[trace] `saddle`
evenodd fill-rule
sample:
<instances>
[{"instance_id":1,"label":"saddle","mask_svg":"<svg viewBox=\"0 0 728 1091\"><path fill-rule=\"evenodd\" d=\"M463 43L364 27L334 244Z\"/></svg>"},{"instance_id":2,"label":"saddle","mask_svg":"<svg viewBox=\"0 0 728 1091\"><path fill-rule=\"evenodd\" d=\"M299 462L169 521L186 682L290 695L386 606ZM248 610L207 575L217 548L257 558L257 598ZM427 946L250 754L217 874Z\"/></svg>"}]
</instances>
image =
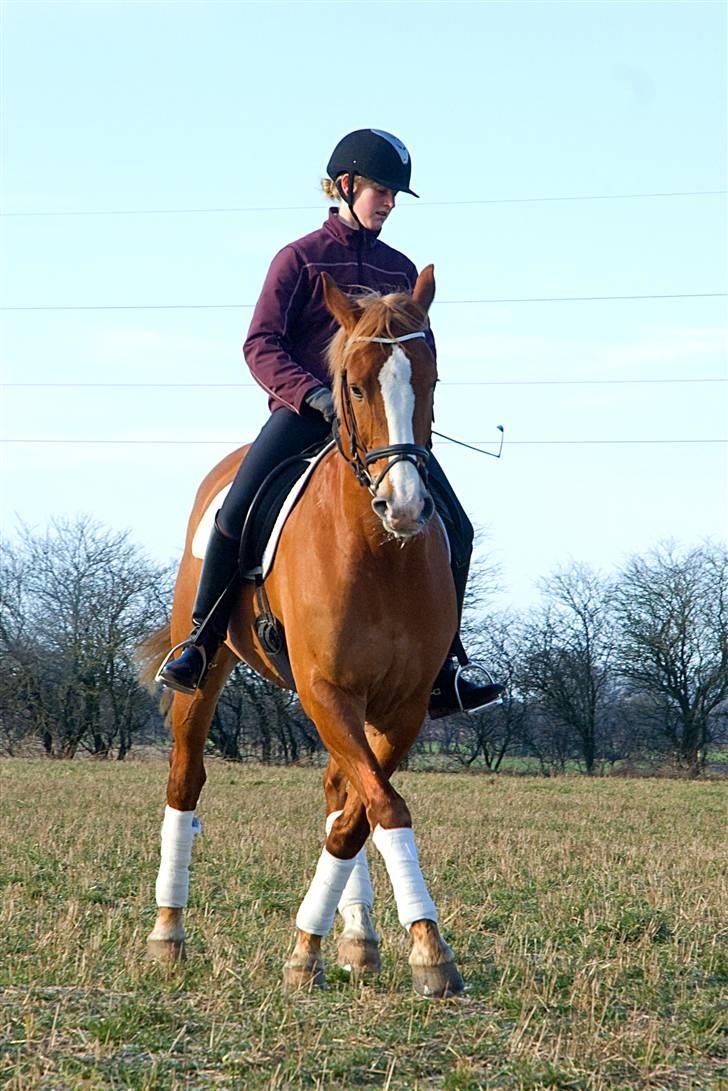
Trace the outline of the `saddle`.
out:
<instances>
[{"instance_id":1,"label":"saddle","mask_svg":"<svg viewBox=\"0 0 728 1091\"><path fill-rule=\"evenodd\" d=\"M318 463L333 448L333 441L326 441L284 461L265 478L254 498L246 517L241 536L239 559L239 575L246 580L263 581L268 574L272 566L280 535L287 519L303 492Z\"/></svg>"},{"instance_id":2,"label":"saddle","mask_svg":"<svg viewBox=\"0 0 728 1091\"><path fill-rule=\"evenodd\" d=\"M295 692L296 687L287 651L285 635L281 622L273 615L264 586L265 579L270 571L283 527L318 464L334 445L330 439L282 462L266 477L257 492L247 514L241 537L237 576L233 578L223 594L229 596L237 579L254 582L256 607L255 628L259 641L288 687ZM192 543L192 554L203 558L213 520L230 486L226 486L211 502L199 524Z\"/></svg>"}]
</instances>

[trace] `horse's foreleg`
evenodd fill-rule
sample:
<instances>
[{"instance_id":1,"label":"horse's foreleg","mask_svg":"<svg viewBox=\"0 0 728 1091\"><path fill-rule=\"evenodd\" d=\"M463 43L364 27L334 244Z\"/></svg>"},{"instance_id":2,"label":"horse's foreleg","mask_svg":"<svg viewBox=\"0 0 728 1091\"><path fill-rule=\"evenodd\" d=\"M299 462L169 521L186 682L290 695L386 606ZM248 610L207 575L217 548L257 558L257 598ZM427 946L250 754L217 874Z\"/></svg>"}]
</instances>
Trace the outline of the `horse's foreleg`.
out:
<instances>
[{"instance_id":1,"label":"horse's foreleg","mask_svg":"<svg viewBox=\"0 0 728 1091\"><path fill-rule=\"evenodd\" d=\"M297 941L291 960L286 964L284 979L288 984L323 983L323 966L320 955L320 941L331 929L339 903L354 869L357 856L374 824L381 820L390 824L409 823L409 813L404 803L388 782L368 744L364 731L364 707L358 700L317 677L310 686L301 688L302 705L317 725L322 739L342 775L348 780L364 806L362 810L352 799L352 812L356 811L355 821L351 825L348 801L341 819L334 823L316 868L316 872L296 917Z\"/></svg>"},{"instance_id":2,"label":"horse's foreleg","mask_svg":"<svg viewBox=\"0 0 728 1091\"><path fill-rule=\"evenodd\" d=\"M414 833L411 824L387 827L380 822L374 830L373 840L385 863L391 880L400 921L409 932L412 940L410 963L415 991L422 996L443 997L459 994L464 987L452 950L439 934L438 915L420 868ZM362 846L356 858L357 862L340 901L345 927L339 947L339 963L373 970L375 959L378 967L378 938L371 925L369 914L371 898L366 882L356 891L357 864L366 852ZM368 741L372 752L385 776L389 779L414 741L422 716L416 709L410 718L400 712L395 725L380 729L369 724ZM352 851L366 839L369 825L363 805L354 791L350 789L343 812L330 811L327 820L327 849L337 855ZM341 802L346 783L339 771L327 774L325 785L328 809L334 803ZM347 909L350 891L353 895Z\"/></svg>"},{"instance_id":3,"label":"horse's foreleg","mask_svg":"<svg viewBox=\"0 0 728 1091\"><path fill-rule=\"evenodd\" d=\"M171 961L185 958L183 911L188 901L189 871L194 837L201 827L194 811L205 780L203 756L205 743L219 695L237 659L227 647L222 647L209 671L204 690L191 697L175 692L172 709L172 721L174 736L167 787L167 798L161 835L161 861L156 883L156 900L158 912L154 927L147 940L147 953L150 958Z\"/></svg>"},{"instance_id":4,"label":"horse's foreleg","mask_svg":"<svg viewBox=\"0 0 728 1091\"><path fill-rule=\"evenodd\" d=\"M332 836L331 829L341 813L334 811L327 817L327 834L326 845L319 859L313 879L296 916L297 940L293 953L284 968L284 983L293 987L323 987L325 983L321 943L332 927L337 909L353 879L359 851L364 841L359 842L347 858L336 857L328 849Z\"/></svg>"},{"instance_id":5,"label":"horse's foreleg","mask_svg":"<svg viewBox=\"0 0 728 1091\"><path fill-rule=\"evenodd\" d=\"M379 953L379 936L374 928L371 917L374 896L369 872L366 849L364 844L355 857L354 867L339 902L338 910L342 917L344 926L338 942L337 963L354 976L377 974L381 968ZM330 759L324 775L324 786L327 813L326 826L327 838L334 823L343 813L347 798L347 788L346 779L334 761ZM362 819L363 807L356 797L359 811L355 825Z\"/></svg>"},{"instance_id":6,"label":"horse's foreleg","mask_svg":"<svg viewBox=\"0 0 728 1091\"><path fill-rule=\"evenodd\" d=\"M338 942L337 963L354 976L369 976L379 973L381 966L379 951L380 938L372 923L373 892L367 858L366 849L363 844L354 858L354 867L339 901L338 910L342 917L344 926ZM344 815L344 809L332 812L327 816L326 829L327 839L338 819L347 824L358 842L361 832L357 833L357 827L363 826L365 839L369 831L363 806L357 797L348 817Z\"/></svg>"},{"instance_id":7,"label":"horse's foreleg","mask_svg":"<svg viewBox=\"0 0 728 1091\"><path fill-rule=\"evenodd\" d=\"M324 743L361 803L361 809L353 797L332 827L313 880L297 916L298 940L294 954L296 971L304 957L311 957L312 944L316 946L315 960L305 965L309 981L323 979L323 970L320 957L320 939L330 931L338 904L354 868L355 858L372 828L374 843L382 855L393 885L400 921L414 936L411 961L415 990L426 996L447 996L462 991L464 985L454 963L452 952L439 935L436 910L420 869L409 810L388 779L417 736L426 708L420 701L397 711L396 716L374 727L367 737L364 731L363 710L355 698L318 678L301 697L305 710L314 720Z\"/></svg>"},{"instance_id":8,"label":"horse's foreleg","mask_svg":"<svg viewBox=\"0 0 728 1091\"><path fill-rule=\"evenodd\" d=\"M420 995L440 998L460 994L464 988L464 983L455 963L453 951L439 934L437 909L427 887L420 866L411 820L406 826L390 826L380 823L373 829L372 840L383 858L391 881L400 922L409 932L413 944L409 959L415 991ZM416 707L408 714L400 710L394 723L370 731L371 746L383 769L391 776L412 745L421 725L424 712Z\"/></svg>"},{"instance_id":9,"label":"horse's foreleg","mask_svg":"<svg viewBox=\"0 0 728 1091\"><path fill-rule=\"evenodd\" d=\"M421 871L413 830L409 828L387 829L377 826L372 835L375 845L383 857L392 885L400 923L409 931L413 944L409 959L415 991L420 995L431 997L445 997L461 993L465 985L455 963L453 951L440 935L438 927L438 914Z\"/></svg>"},{"instance_id":10,"label":"horse's foreleg","mask_svg":"<svg viewBox=\"0 0 728 1091\"><path fill-rule=\"evenodd\" d=\"M454 953L448 944L442 939L436 922L429 919L423 919L412 923L409 929L412 945L409 960L412 973L413 986L418 995L434 998L444 998L461 994L465 988L463 979L456 965Z\"/></svg>"}]
</instances>

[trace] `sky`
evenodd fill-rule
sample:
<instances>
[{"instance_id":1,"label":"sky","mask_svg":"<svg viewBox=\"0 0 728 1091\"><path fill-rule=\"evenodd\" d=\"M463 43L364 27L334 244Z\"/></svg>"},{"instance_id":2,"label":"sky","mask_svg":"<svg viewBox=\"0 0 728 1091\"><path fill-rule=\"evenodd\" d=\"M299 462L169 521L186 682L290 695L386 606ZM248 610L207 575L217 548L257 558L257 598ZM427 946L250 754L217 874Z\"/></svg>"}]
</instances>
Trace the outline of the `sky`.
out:
<instances>
[{"instance_id":1,"label":"sky","mask_svg":"<svg viewBox=\"0 0 728 1091\"><path fill-rule=\"evenodd\" d=\"M381 238L422 265L434 263L438 291L430 315L438 346L437 430L492 451L502 424L506 441L500 461L437 440L436 452L481 536L478 551L501 570L496 606L526 608L536 601L538 580L575 560L607 573L667 538L685 545L725 539L728 502L726 320L726 6L710 2L534 2L68 3L5 2L0 10L0 160L2 428L1 530L12 538L20 521L40 532L54 519L89 513L106 526L127 530L156 562L179 559L196 486L217 460L255 436L267 417L267 399L247 372L240 348L269 263L279 248L321 225L328 207L319 187L330 152L344 133L368 126L396 133L411 150L416 199L402 194Z\"/></svg>"}]
</instances>

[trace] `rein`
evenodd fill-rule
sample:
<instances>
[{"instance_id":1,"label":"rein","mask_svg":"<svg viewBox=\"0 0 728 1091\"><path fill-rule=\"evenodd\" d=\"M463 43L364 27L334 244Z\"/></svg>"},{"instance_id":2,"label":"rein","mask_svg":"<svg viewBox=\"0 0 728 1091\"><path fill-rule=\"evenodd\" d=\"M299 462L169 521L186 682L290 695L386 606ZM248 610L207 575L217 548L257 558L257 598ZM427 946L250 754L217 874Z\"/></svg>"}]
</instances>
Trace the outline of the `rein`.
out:
<instances>
[{"instance_id":1,"label":"rein","mask_svg":"<svg viewBox=\"0 0 728 1091\"><path fill-rule=\"evenodd\" d=\"M335 441L340 454L352 467L359 483L366 486L375 498L382 480L398 462L408 462L414 465L423 481L427 486L427 463L430 457L430 449L414 444L396 444L367 451L360 438L348 383L346 368L341 371L342 421L335 418L333 432ZM396 338L358 336L349 338L347 346L354 342L371 342L381 344L397 344L417 338L426 338L424 329ZM369 470L369 465L383 458L390 459L382 471L374 478ZM348 435L350 450L348 455L344 447L345 436L342 432L342 424Z\"/></svg>"}]
</instances>

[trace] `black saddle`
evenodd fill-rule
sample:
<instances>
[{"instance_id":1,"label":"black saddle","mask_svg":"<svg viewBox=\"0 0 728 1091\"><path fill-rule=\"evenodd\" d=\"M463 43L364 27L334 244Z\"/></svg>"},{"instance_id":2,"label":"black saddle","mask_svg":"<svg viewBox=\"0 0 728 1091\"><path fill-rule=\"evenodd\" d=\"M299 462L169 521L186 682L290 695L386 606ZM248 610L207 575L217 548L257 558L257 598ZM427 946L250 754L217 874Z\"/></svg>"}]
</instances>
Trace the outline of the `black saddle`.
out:
<instances>
[{"instance_id":1,"label":"black saddle","mask_svg":"<svg viewBox=\"0 0 728 1091\"><path fill-rule=\"evenodd\" d=\"M308 448L300 454L286 459L266 477L257 492L246 516L241 538L239 558L239 571L243 579L259 581L262 575L262 563L264 552L281 509L292 488L309 467L311 460L332 444L328 436L324 441Z\"/></svg>"}]
</instances>

